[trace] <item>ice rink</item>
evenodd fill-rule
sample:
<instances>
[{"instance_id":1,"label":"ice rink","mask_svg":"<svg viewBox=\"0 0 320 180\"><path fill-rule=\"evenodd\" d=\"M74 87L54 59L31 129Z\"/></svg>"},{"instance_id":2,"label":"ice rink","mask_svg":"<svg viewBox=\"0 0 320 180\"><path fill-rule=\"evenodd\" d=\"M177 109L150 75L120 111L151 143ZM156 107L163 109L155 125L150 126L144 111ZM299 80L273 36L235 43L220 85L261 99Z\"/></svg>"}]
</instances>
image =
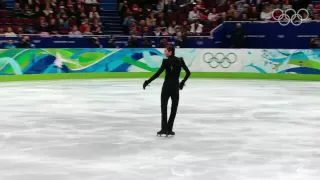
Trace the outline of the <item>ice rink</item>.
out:
<instances>
[{"instance_id":1,"label":"ice rink","mask_svg":"<svg viewBox=\"0 0 320 180\"><path fill-rule=\"evenodd\" d=\"M126 80L76 80L0 83L1 102L0 107L0 180L161 180L305 180L320 180L320 82L271 81L245 80L204 80L190 79L180 95L180 102L174 128L177 136L168 138L155 136L160 127L160 91L163 80L159 79L153 82L146 90L141 89L144 79Z\"/></svg>"}]
</instances>

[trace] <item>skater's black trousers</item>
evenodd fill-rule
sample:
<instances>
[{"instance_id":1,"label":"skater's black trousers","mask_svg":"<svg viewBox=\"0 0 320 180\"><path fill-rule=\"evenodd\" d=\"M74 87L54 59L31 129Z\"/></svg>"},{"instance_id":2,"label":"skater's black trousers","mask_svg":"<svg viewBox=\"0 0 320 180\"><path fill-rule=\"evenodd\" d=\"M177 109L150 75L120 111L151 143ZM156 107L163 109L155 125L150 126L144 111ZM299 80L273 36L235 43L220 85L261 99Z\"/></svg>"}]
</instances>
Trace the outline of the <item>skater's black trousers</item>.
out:
<instances>
[{"instance_id":1,"label":"skater's black trousers","mask_svg":"<svg viewBox=\"0 0 320 180\"><path fill-rule=\"evenodd\" d=\"M172 131L173 126L176 115L179 102L179 82L170 83L166 83L166 81L163 85L161 95L161 110L162 116L161 129L164 130ZM169 121L167 121L167 110L168 102L169 98L171 98L172 104L171 109L171 113L169 119Z\"/></svg>"}]
</instances>

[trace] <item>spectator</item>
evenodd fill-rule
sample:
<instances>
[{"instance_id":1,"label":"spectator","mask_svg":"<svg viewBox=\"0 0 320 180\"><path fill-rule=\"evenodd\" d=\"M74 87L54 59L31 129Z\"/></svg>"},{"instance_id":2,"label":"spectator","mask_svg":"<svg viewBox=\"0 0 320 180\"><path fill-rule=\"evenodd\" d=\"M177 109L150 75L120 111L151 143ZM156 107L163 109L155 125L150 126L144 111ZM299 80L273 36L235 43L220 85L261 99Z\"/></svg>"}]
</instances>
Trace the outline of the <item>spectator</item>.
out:
<instances>
[{"instance_id":1,"label":"spectator","mask_svg":"<svg viewBox=\"0 0 320 180\"><path fill-rule=\"evenodd\" d=\"M309 14L309 16L313 17L314 15L314 8L312 4L309 4L307 8L307 10Z\"/></svg>"},{"instance_id":2,"label":"spectator","mask_svg":"<svg viewBox=\"0 0 320 180\"><path fill-rule=\"evenodd\" d=\"M145 20L141 20L139 23L139 28L141 29L145 27L147 25Z\"/></svg>"},{"instance_id":3,"label":"spectator","mask_svg":"<svg viewBox=\"0 0 320 180\"><path fill-rule=\"evenodd\" d=\"M157 27L156 28L153 35L156 36L162 36L162 33L160 27L159 26Z\"/></svg>"},{"instance_id":4,"label":"spectator","mask_svg":"<svg viewBox=\"0 0 320 180\"><path fill-rule=\"evenodd\" d=\"M149 26L149 28L151 31L155 31L155 30L157 26L156 22L153 22L151 26Z\"/></svg>"},{"instance_id":5,"label":"spectator","mask_svg":"<svg viewBox=\"0 0 320 180\"><path fill-rule=\"evenodd\" d=\"M36 18L40 17L44 17L46 15L41 11L39 6L35 6L34 17Z\"/></svg>"},{"instance_id":6,"label":"spectator","mask_svg":"<svg viewBox=\"0 0 320 180\"><path fill-rule=\"evenodd\" d=\"M13 10L13 16L16 17L22 17L24 13L23 12L20 6L20 3L16 2Z\"/></svg>"},{"instance_id":7,"label":"spectator","mask_svg":"<svg viewBox=\"0 0 320 180\"><path fill-rule=\"evenodd\" d=\"M282 10L285 11L288 9L289 9L293 6L290 5L290 1L288 0L284 0L284 5L282 6Z\"/></svg>"},{"instance_id":8,"label":"spectator","mask_svg":"<svg viewBox=\"0 0 320 180\"><path fill-rule=\"evenodd\" d=\"M84 20L81 24L80 27L80 32L83 33L84 33L89 25L89 21L87 18L85 19Z\"/></svg>"},{"instance_id":9,"label":"spectator","mask_svg":"<svg viewBox=\"0 0 320 180\"><path fill-rule=\"evenodd\" d=\"M92 10L89 14L89 18L93 19L94 17L98 18L100 18L98 11L97 13L97 8L96 7L92 7ZM94 16L94 15L95 15L96 16Z\"/></svg>"},{"instance_id":10,"label":"spectator","mask_svg":"<svg viewBox=\"0 0 320 180\"><path fill-rule=\"evenodd\" d=\"M51 34L58 34L58 26L55 19L50 19L50 21L48 27L48 32Z\"/></svg>"},{"instance_id":11,"label":"spectator","mask_svg":"<svg viewBox=\"0 0 320 180\"><path fill-rule=\"evenodd\" d=\"M3 28L1 26L0 28L0 37L4 35L5 33Z\"/></svg>"},{"instance_id":12,"label":"spectator","mask_svg":"<svg viewBox=\"0 0 320 180\"><path fill-rule=\"evenodd\" d=\"M16 33L14 33L11 27L7 27L7 32L4 33L5 37L17 37Z\"/></svg>"},{"instance_id":13,"label":"spectator","mask_svg":"<svg viewBox=\"0 0 320 180\"><path fill-rule=\"evenodd\" d=\"M135 35L131 35L128 41L128 47L131 48L137 48L138 47L138 43L137 38Z\"/></svg>"},{"instance_id":14,"label":"spectator","mask_svg":"<svg viewBox=\"0 0 320 180\"><path fill-rule=\"evenodd\" d=\"M205 9L205 7L202 0L197 0L195 7L196 7L202 11L206 10Z\"/></svg>"},{"instance_id":15,"label":"spectator","mask_svg":"<svg viewBox=\"0 0 320 180\"><path fill-rule=\"evenodd\" d=\"M302 15L302 19L305 19L302 21L307 22L308 22L312 20L309 15L309 18L308 15L306 12L303 12Z\"/></svg>"},{"instance_id":16,"label":"spectator","mask_svg":"<svg viewBox=\"0 0 320 180\"><path fill-rule=\"evenodd\" d=\"M223 22L228 20L228 18L226 12L225 12L221 13L221 15L220 20L219 18L220 23L224 23Z\"/></svg>"},{"instance_id":17,"label":"spectator","mask_svg":"<svg viewBox=\"0 0 320 180\"><path fill-rule=\"evenodd\" d=\"M166 31L167 30L167 26L165 22L165 21L162 20L160 23L160 25L159 25L161 30L164 31L165 30Z\"/></svg>"},{"instance_id":18,"label":"spectator","mask_svg":"<svg viewBox=\"0 0 320 180\"><path fill-rule=\"evenodd\" d=\"M8 40L8 41L7 45L3 48L8 49L13 49L17 47L13 44L13 40Z\"/></svg>"},{"instance_id":19,"label":"spectator","mask_svg":"<svg viewBox=\"0 0 320 180\"><path fill-rule=\"evenodd\" d=\"M34 14L30 8L29 5L25 5L24 8L24 16L28 18L33 16Z\"/></svg>"},{"instance_id":20,"label":"spectator","mask_svg":"<svg viewBox=\"0 0 320 180\"><path fill-rule=\"evenodd\" d=\"M93 5L97 5L98 4L97 0L84 0L85 5L86 4Z\"/></svg>"},{"instance_id":21,"label":"spectator","mask_svg":"<svg viewBox=\"0 0 320 180\"><path fill-rule=\"evenodd\" d=\"M249 20L254 21L258 21L260 19L260 15L259 14L257 11L256 7L252 7L251 10L251 11L248 16L249 18Z\"/></svg>"},{"instance_id":22,"label":"spectator","mask_svg":"<svg viewBox=\"0 0 320 180\"><path fill-rule=\"evenodd\" d=\"M191 26L189 25L187 21L183 21L182 26L182 31L187 32L189 32L191 28Z\"/></svg>"},{"instance_id":23,"label":"spectator","mask_svg":"<svg viewBox=\"0 0 320 180\"><path fill-rule=\"evenodd\" d=\"M153 34L147 26L146 25L143 29L143 34L141 35L146 36L153 36Z\"/></svg>"},{"instance_id":24,"label":"spectator","mask_svg":"<svg viewBox=\"0 0 320 180\"><path fill-rule=\"evenodd\" d=\"M167 0L167 2L164 7L164 12L166 13L170 13L175 12L177 8L175 4L174 4L172 0Z\"/></svg>"},{"instance_id":25,"label":"spectator","mask_svg":"<svg viewBox=\"0 0 320 180\"><path fill-rule=\"evenodd\" d=\"M89 26L87 26L83 34L84 35L93 35L93 33L91 31L91 27Z\"/></svg>"},{"instance_id":26,"label":"spectator","mask_svg":"<svg viewBox=\"0 0 320 180\"><path fill-rule=\"evenodd\" d=\"M192 33L194 35L200 35L203 31L203 25L197 20L198 21L194 21L196 22L191 24L190 33Z\"/></svg>"},{"instance_id":27,"label":"spectator","mask_svg":"<svg viewBox=\"0 0 320 180\"><path fill-rule=\"evenodd\" d=\"M146 15L142 8L139 8L139 12L137 14L136 12L135 19L138 21L145 20L146 19Z\"/></svg>"},{"instance_id":28,"label":"spectator","mask_svg":"<svg viewBox=\"0 0 320 180\"><path fill-rule=\"evenodd\" d=\"M100 18L96 16L98 15L94 14L93 13L93 18L90 18L90 22L91 24L94 23L95 19L96 20L100 23Z\"/></svg>"},{"instance_id":29,"label":"spectator","mask_svg":"<svg viewBox=\"0 0 320 180\"><path fill-rule=\"evenodd\" d=\"M243 28L242 28L240 23L237 23L236 25L236 29L233 31L232 36L232 48L242 48L244 47L245 35Z\"/></svg>"},{"instance_id":30,"label":"spectator","mask_svg":"<svg viewBox=\"0 0 320 180\"><path fill-rule=\"evenodd\" d=\"M45 10L43 10L43 14L44 12L45 16L49 16L49 14L53 14L53 10L51 9L49 4L46 4Z\"/></svg>"},{"instance_id":31,"label":"spectator","mask_svg":"<svg viewBox=\"0 0 320 180\"><path fill-rule=\"evenodd\" d=\"M80 21L84 19L87 18L87 14L85 12L83 7L82 6L76 14L77 19L78 17L79 22L82 22Z\"/></svg>"},{"instance_id":32,"label":"spectator","mask_svg":"<svg viewBox=\"0 0 320 180\"><path fill-rule=\"evenodd\" d=\"M64 1L60 1L58 6L56 6L56 11L65 11L66 9L65 2Z\"/></svg>"},{"instance_id":33,"label":"spectator","mask_svg":"<svg viewBox=\"0 0 320 180\"><path fill-rule=\"evenodd\" d=\"M248 15L244 13L241 15L240 21L248 21L249 19L248 20Z\"/></svg>"},{"instance_id":34,"label":"spectator","mask_svg":"<svg viewBox=\"0 0 320 180\"><path fill-rule=\"evenodd\" d=\"M230 3L229 8L227 12L227 14L234 14L232 13L236 12L236 10L234 6L234 4L231 4Z\"/></svg>"},{"instance_id":35,"label":"spectator","mask_svg":"<svg viewBox=\"0 0 320 180\"><path fill-rule=\"evenodd\" d=\"M245 0L239 0L235 2L237 9L236 7L238 14L242 14L243 10L244 12L245 4Z\"/></svg>"},{"instance_id":36,"label":"spectator","mask_svg":"<svg viewBox=\"0 0 320 180\"><path fill-rule=\"evenodd\" d=\"M270 20L272 17L272 12L269 6L270 5L266 5L260 15L260 19L263 20Z\"/></svg>"},{"instance_id":37,"label":"spectator","mask_svg":"<svg viewBox=\"0 0 320 180\"><path fill-rule=\"evenodd\" d=\"M213 8L211 12L209 14L207 19L210 21L213 21L214 22L218 20L219 16L217 12L216 13L216 8Z\"/></svg>"},{"instance_id":38,"label":"spectator","mask_svg":"<svg viewBox=\"0 0 320 180\"><path fill-rule=\"evenodd\" d=\"M156 14L160 12L163 12L164 11L165 5L164 0L159 0L157 5L156 6L156 10L152 11Z\"/></svg>"},{"instance_id":39,"label":"spectator","mask_svg":"<svg viewBox=\"0 0 320 180\"><path fill-rule=\"evenodd\" d=\"M199 20L205 22L207 19L208 18L207 15L204 14L204 12L200 12L199 16Z\"/></svg>"},{"instance_id":40,"label":"spectator","mask_svg":"<svg viewBox=\"0 0 320 180\"><path fill-rule=\"evenodd\" d=\"M95 19L92 24L92 30L97 29L95 28L101 27L101 22L97 19Z\"/></svg>"},{"instance_id":41,"label":"spectator","mask_svg":"<svg viewBox=\"0 0 320 180\"><path fill-rule=\"evenodd\" d=\"M111 38L112 39L109 39L107 46L107 48L116 48L115 40Z\"/></svg>"},{"instance_id":42,"label":"spectator","mask_svg":"<svg viewBox=\"0 0 320 180\"><path fill-rule=\"evenodd\" d=\"M69 37L78 37L76 38L82 37L82 34L79 30L78 32L78 28L75 24L72 29L69 33Z\"/></svg>"},{"instance_id":43,"label":"spectator","mask_svg":"<svg viewBox=\"0 0 320 180\"><path fill-rule=\"evenodd\" d=\"M233 14L232 19L232 21L241 21L241 17L240 17L238 12L236 10Z\"/></svg>"},{"instance_id":44,"label":"spectator","mask_svg":"<svg viewBox=\"0 0 320 180\"><path fill-rule=\"evenodd\" d=\"M29 36L23 36L21 40L17 45L17 48L31 48L32 46L31 42L30 44Z\"/></svg>"},{"instance_id":45,"label":"spectator","mask_svg":"<svg viewBox=\"0 0 320 180\"><path fill-rule=\"evenodd\" d=\"M18 27L17 30L17 34L19 35L24 34L24 31L22 27Z\"/></svg>"},{"instance_id":46,"label":"spectator","mask_svg":"<svg viewBox=\"0 0 320 180\"><path fill-rule=\"evenodd\" d=\"M145 48L152 48L152 44L150 40L148 38L144 38L142 43L142 47Z\"/></svg>"},{"instance_id":47,"label":"spectator","mask_svg":"<svg viewBox=\"0 0 320 180\"><path fill-rule=\"evenodd\" d=\"M59 18L59 23L60 27L68 28L69 26L69 19L67 15L63 15L63 17Z\"/></svg>"},{"instance_id":48,"label":"spectator","mask_svg":"<svg viewBox=\"0 0 320 180\"><path fill-rule=\"evenodd\" d=\"M132 17L133 16L129 14L124 20L123 24L124 26L129 27L130 24L136 20Z\"/></svg>"},{"instance_id":49,"label":"spectator","mask_svg":"<svg viewBox=\"0 0 320 180\"><path fill-rule=\"evenodd\" d=\"M137 13L139 10L139 6L136 4L134 4L131 9L133 13Z\"/></svg>"},{"instance_id":50,"label":"spectator","mask_svg":"<svg viewBox=\"0 0 320 180\"><path fill-rule=\"evenodd\" d=\"M185 48L186 47L185 43L185 39L180 31L179 33L177 33L175 44L177 48Z\"/></svg>"},{"instance_id":51,"label":"spectator","mask_svg":"<svg viewBox=\"0 0 320 180\"><path fill-rule=\"evenodd\" d=\"M189 12L188 19L190 21L195 21L199 19L199 12L197 7L194 7L192 11Z\"/></svg>"},{"instance_id":52,"label":"spectator","mask_svg":"<svg viewBox=\"0 0 320 180\"><path fill-rule=\"evenodd\" d=\"M153 22L155 22L156 24L157 20L154 15L154 13L150 13L149 17L147 17L146 21L148 26L152 26Z\"/></svg>"},{"instance_id":53,"label":"spectator","mask_svg":"<svg viewBox=\"0 0 320 180\"><path fill-rule=\"evenodd\" d=\"M56 0L45 0L45 4L46 4L54 6L56 5Z\"/></svg>"},{"instance_id":54,"label":"spectator","mask_svg":"<svg viewBox=\"0 0 320 180\"><path fill-rule=\"evenodd\" d=\"M72 1L73 0L68 0L67 4L67 8L70 10L73 10L74 5Z\"/></svg>"},{"instance_id":55,"label":"spectator","mask_svg":"<svg viewBox=\"0 0 320 180\"><path fill-rule=\"evenodd\" d=\"M315 14L314 15L314 19L318 21L319 23L320 19L319 13Z\"/></svg>"},{"instance_id":56,"label":"spectator","mask_svg":"<svg viewBox=\"0 0 320 180\"><path fill-rule=\"evenodd\" d=\"M100 26L99 26L93 30L92 31L93 34L96 35L103 35L103 32Z\"/></svg>"},{"instance_id":57,"label":"spectator","mask_svg":"<svg viewBox=\"0 0 320 180\"><path fill-rule=\"evenodd\" d=\"M162 38L164 39L161 39L160 43L159 48L164 48L168 46L168 42L166 38Z\"/></svg>"},{"instance_id":58,"label":"spectator","mask_svg":"<svg viewBox=\"0 0 320 180\"><path fill-rule=\"evenodd\" d=\"M169 25L168 30L169 35L175 35L176 34L176 30L177 26L176 21L171 21L173 22Z\"/></svg>"},{"instance_id":59,"label":"spectator","mask_svg":"<svg viewBox=\"0 0 320 180\"><path fill-rule=\"evenodd\" d=\"M158 13L157 17L158 16L156 21L157 25L160 25L161 21L167 22L166 21L166 19L163 12L162 12Z\"/></svg>"},{"instance_id":60,"label":"spectator","mask_svg":"<svg viewBox=\"0 0 320 180\"><path fill-rule=\"evenodd\" d=\"M37 29L38 32L40 33L44 32L48 32L48 23L46 22L44 18L40 18L40 23Z\"/></svg>"}]
</instances>

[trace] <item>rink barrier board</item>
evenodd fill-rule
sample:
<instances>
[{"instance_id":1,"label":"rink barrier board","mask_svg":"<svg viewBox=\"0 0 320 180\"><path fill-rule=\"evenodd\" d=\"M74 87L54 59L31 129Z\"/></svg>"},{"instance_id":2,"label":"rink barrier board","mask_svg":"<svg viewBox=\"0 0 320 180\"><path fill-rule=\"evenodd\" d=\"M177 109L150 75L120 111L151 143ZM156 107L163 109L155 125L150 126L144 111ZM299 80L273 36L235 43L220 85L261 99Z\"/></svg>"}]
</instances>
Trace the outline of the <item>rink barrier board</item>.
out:
<instances>
[{"instance_id":1,"label":"rink barrier board","mask_svg":"<svg viewBox=\"0 0 320 180\"><path fill-rule=\"evenodd\" d=\"M126 73L118 72L116 73L76 73L54 74L38 74L22 75L4 76L0 76L0 82L21 81L27 81L50 80L54 80L75 79L100 79L117 78L121 79L140 78L146 79L151 77L155 73L145 72L136 72ZM206 72L192 72L190 79L191 78L203 78L212 79L216 78L221 79L250 79L273 80L291 80L312 81L320 81L320 75L293 74L270 74L248 73L222 73L214 72L210 73ZM160 77L160 78L164 78L164 72ZM183 78L184 74L183 72L180 77Z\"/></svg>"},{"instance_id":2,"label":"rink barrier board","mask_svg":"<svg viewBox=\"0 0 320 180\"><path fill-rule=\"evenodd\" d=\"M30 80L35 79L39 80L44 79L66 79L103 78L123 78L138 77L145 78L149 75L143 73L155 73L161 65L164 58L164 49L152 48L120 48L116 49L100 48L61 48L59 49L0 49L0 78L5 79L22 79ZM211 78L232 78L277 79L301 79L305 80L312 76L290 76L294 74L320 74L320 50L316 50L306 49L302 50L296 49L201 49L191 48L181 49L177 48L175 55L183 58L191 72L199 72L199 74L194 74L194 77L202 78L206 77ZM34 76L23 76L30 74L39 74ZM6 77L8 76L19 76L17 77ZM236 75L233 73L241 73ZM84 73L83 75L77 73Z\"/></svg>"}]
</instances>

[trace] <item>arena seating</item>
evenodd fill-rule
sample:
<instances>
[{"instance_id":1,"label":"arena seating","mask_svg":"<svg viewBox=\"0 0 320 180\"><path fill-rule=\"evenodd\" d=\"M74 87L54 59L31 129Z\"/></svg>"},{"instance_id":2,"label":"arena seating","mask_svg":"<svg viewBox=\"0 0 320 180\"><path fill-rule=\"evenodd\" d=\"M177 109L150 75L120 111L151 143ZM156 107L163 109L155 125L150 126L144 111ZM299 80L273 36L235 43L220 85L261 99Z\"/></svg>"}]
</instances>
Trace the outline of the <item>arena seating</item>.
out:
<instances>
[{"instance_id":1,"label":"arena seating","mask_svg":"<svg viewBox=\"0 0 320 180\"><path fill-rule=\"evenodd\" d=\"M62 35L75 37L73 36L107 35L111 37L115 35L136 35L141 37L145 36L151 41L160 41L163 36L171 37L163 39L167 40L174 39L179 36L185 38L191 36L207 36L209 40L210 31L222 23L230 21L273 21L269 14L276 8L281 8L284 10L290 8L306 8L310 16L310 20L320 20L319 12L320 6L319 1L315 1L311 2L302 0L298 4L288 0L283 0L283 5L277 0L266 1L262 0L260 4L256 4L260 0L219 0L196 0L192 1L180 0L159 0L158 2L154 0L79 0L49 0L29 1L31 4L24 4L28 1L22 0L0 0L0 36L13 37L23 34L32 34L44 37ZM202 44L204 40L200 39L196 44ZM122 40L119 46L123 47L124 44ZM127 24L124 22L130 18ZM161 30L157 33L157 27ZM196 39L193 37L190 43ZM153 38L148 36L157 36ZM49 5L45 4L49 1Z\"/></svg>"}]
</instances>

